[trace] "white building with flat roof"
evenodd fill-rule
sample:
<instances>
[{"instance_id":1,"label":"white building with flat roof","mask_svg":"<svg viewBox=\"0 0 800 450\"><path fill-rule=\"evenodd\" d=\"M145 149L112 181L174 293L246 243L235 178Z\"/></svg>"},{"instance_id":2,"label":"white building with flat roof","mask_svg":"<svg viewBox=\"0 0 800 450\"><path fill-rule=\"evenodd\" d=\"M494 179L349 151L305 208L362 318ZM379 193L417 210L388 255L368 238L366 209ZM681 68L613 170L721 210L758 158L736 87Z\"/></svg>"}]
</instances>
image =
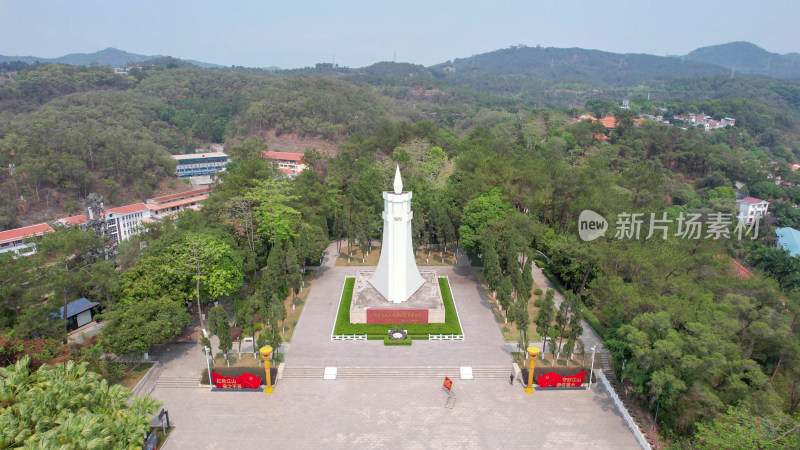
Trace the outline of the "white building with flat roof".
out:
<instances>
[{"instance_id":1,"label":"white building with flat roof","mask_svg":"<svg viewBox=\"0 0 800 450\"><path fill-rule=\"evenodd\" d=\"M104 212L104 216L107 224L109 237L119 242L125 240L131 236L137 234L143 230L142 219L150 217L150 210L143 202L110 209Z\"/></svg>"}]
</instances>

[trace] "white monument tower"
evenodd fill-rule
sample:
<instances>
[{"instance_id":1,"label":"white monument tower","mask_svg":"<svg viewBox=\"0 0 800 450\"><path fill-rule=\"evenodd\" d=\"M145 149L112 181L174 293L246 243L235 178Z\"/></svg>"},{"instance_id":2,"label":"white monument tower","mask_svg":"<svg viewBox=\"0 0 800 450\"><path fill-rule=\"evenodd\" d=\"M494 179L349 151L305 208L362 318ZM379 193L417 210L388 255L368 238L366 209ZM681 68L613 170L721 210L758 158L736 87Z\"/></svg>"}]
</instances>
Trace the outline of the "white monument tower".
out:
<instances>
[{"instance_id":1,"label":"white monument tower","mask_svg":"<svg viewBox=\"0 0 800 450\"><path fill-rule=\"evenodd\" d=\"M425 282L416 265L412 247L412 223L413 213L411 209L412 191L404 192L398 164L396 171L393 187L393 192L383 191L384 206L383 217L383 235L381 253L377 268L369 282L382 296L392 303L402 303L409 299Z\"/></svg>"}]
</instances>

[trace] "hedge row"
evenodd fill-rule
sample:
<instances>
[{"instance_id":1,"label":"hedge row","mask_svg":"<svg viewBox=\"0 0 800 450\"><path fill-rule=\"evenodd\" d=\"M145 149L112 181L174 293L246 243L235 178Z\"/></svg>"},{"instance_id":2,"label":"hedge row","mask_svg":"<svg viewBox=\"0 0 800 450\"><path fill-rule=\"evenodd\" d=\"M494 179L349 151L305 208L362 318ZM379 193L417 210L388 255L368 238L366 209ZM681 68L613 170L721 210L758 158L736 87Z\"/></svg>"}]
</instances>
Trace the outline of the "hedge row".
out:
<instances>
[{"instance_id":1,"label":"hedge row","mask_svg":"<svg viewBox=\"0 0 800 450\"><path fill-rule=\"evenodd\" d=\"M433 324L352 324L349 320L349 314L355 282L355 278L346 278L334 331L335 335L343 334L347 335L356 334L366 334L368 339L382 339L388 336L389 329L400 328L407 330L409 339L427 339L427 334L462 334L451 292L446 278L439 278L438 280L445 308L445 323Z\"/></svg>"},{"instance_id":2,"label":"hedge row","mask_svg":"<svg viewBox=\"0 0 800 450\"><path fill-rule=\"evenodd\" d=\"M384 345L389 346L408 346L412 345L412 340L410 339L390 339L387 335L384 339Z\"/></svg>"}]
</instances>

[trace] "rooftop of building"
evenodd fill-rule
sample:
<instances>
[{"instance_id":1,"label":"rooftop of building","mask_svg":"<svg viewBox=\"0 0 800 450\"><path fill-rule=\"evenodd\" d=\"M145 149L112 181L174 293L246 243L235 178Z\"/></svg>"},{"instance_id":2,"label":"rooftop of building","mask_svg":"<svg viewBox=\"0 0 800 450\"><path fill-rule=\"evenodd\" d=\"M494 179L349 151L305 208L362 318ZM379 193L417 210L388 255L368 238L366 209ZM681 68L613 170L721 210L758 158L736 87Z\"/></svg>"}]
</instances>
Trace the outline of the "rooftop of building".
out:
<instances>
[{"instance_id":1,"label":"rooftop of building","mask_svg":"<svg viewBox=\"0 0 800 450\"><path fill-rule=\"evenodd\" d=\"M208 158L223 157L227 158L229 156L225 153L221 152L211 152L207 153L196 153L192 154L172 155L173 158L179 161L189 159Z\"/></svg>"},{"instance_id":2,"label":"rooftop of building","mask_svg":"<svg viewBox=\"0 0 800 450\"><path fill-rule=\"evenodd\" d=\"M54 232L53 228L49 225L44 223L33 225L1 232L0 233L0 243L11 242L21 239L35 236L39 236L47 232Z\"/></svg>"},{"instance_id":3,"label":"rooftop of building","mask_svg":"<svg viewBox=\"0 0 800 450\"><path fill-rule=\"evenodd\" d=\"M270 159L293 160L291 161L302 162L303 153L277 152L269 151L265 151L261 153L265 157Z\"/></svg>"},{"instance_id":4,"label":"rooftop of building","mask_svg":"<svg viewBox=\"0 0 800 450\"><path fill-rule=\"evenodd\" d=\"M152 198L147 200L148 204L154 203L159 204L189 197L198 196L206 194L210 191L208 187L197 189L181 193L173 194L157 197Z\"/></svg>"},{"instance_id":5,"label":"rooftop of building","mask_svg":"<svg viewBox=\"0 0 800 450\"><path fill-rule=\"evenodd\" d=\"M123 215L146 210L149 208L143 203L139 202L139 203L128 205L110 209L105 211L103 215L118 214Z\"/></svg>"},{"instance_id":6,"label":"rooftop of building","mask_svg":"<svg viewBox=\"0 0 800 450\"><path fill-rule=\"evenodd\" d=\"M148 203L146 207L152 211L159 211L182 206L189 205L196 202L202 201L208 198L208 194L204 194L202 195L196 196L188 198L183 198L174 201L155 204L153 203Z\"/></svg>"},{"instance_id":7,"label":"rooftop of building","mask_svg":"<svg viewBox=\"0 0 800 450\"><path fill-rule=\"evenodd\" d=\"M779 247L789 251L790 255L794 257L800 255L800 231L789 227L775 229Z\"/></svg>"},{"instance_id":8,"label":"rooftop of building","mask_svg":"<svg viewBox=\"0 0 800 450\"><path fill-rule=\"evenodd\" d=\"M88 217L84 214L80 215L71 216L59 219L57 221L65 225L73 226L82 224L88 222Z\"/></svg>"},{"instance_id":9,"label":"rooftop of building","mask_svg":"<svg viewBox=\"0 0 800 450\"><path fill-rule=\"evenodd\" d=\"M750 204L758 204L766 201L764 200L749 196L746 197L739 201L744 202Z\"/></svg>"},{"instance_id":10,"label":"rooftop of building","mask_svg":"<svg viewBox=\"0 0 800 450\"><path fill-rule=\"evenodd\" d=\"M96 302L92 302L84 297L82 297L67 304L67 312L66 316L67 318L75 316L100 304ZM59 308L59 317L64 317L64 308L63 306Z\"/></svg>"}]
</instances>

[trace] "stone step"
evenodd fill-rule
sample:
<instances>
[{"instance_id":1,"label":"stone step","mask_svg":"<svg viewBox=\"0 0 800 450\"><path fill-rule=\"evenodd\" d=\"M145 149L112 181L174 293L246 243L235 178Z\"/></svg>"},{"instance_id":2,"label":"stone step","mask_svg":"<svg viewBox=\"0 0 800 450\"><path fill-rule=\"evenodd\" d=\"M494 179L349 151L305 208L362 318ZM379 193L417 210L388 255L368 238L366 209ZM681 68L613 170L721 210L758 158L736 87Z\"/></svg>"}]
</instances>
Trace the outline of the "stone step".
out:
<instances>
[{"instance_id":1,"label":"stone step","mask_svg":"<svg viewBox=\"0 0 800 450\"><path fill-rule=\"evenodd\" d=\"M336 378L435 378L447 376L456 379L460 378L459 368L454 366L422 367L399 367L377 366L348 366L338 368ZM324 367L292 367L286 366L283 372L283 378L323 378ZM473 377L478 378L507 378L511 372L511 368L503 366L493 367L473 367Z\"/></svg>"},{"instance_id":2,"label":"stone step","mask_svg":"<svg viewBox=\"0 0 800 450\"><path fill-rule=\"evenodd\" d=\"M286 366L283 371L282 378L322 378L324 370L324 367L294 367Z\"/></svg>"},{"instance_id":3,"label":"stone step","mask_svg":"<svg viewBox=\"0 0 800 450\"><path fill-rule=\"evenodd\" d=\"M156 384L156 388L197 388L199 384L199 378L174 377L166 376L160 376Z\"/></svg>"}]
</instances>

